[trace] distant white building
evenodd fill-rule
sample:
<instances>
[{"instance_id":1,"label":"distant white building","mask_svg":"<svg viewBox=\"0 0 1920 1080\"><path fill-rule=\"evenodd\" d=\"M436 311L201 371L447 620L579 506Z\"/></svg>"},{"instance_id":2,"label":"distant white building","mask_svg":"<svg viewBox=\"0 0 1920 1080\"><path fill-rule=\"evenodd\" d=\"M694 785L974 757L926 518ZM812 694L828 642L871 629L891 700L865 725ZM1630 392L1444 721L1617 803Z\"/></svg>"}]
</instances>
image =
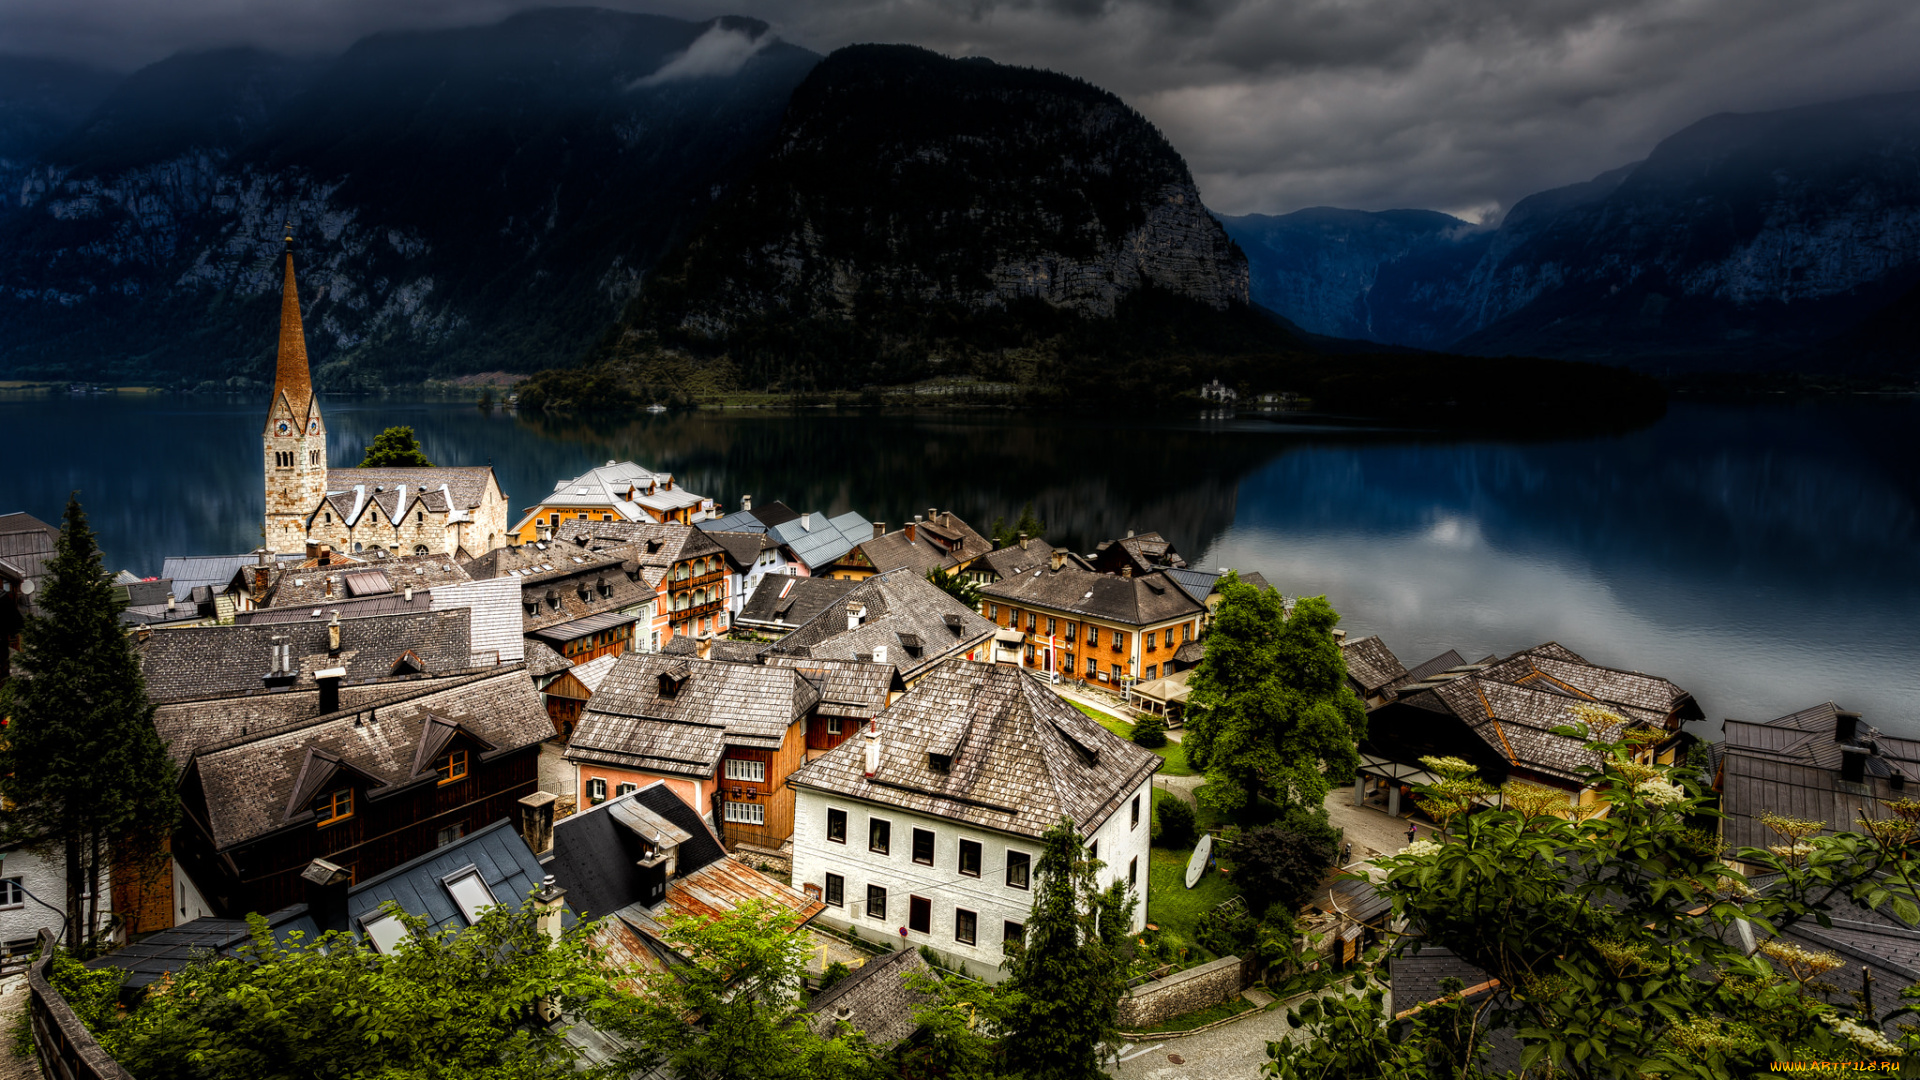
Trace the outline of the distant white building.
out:
<instances>
[{"instance_id":1,"label":"distant white building","mask_svg":"<svg viewBox=\"0 0 1920 1080\"><path fill-rule=\"evenodd\" d=\"M1005 977L1003 942L1019 937L1030 914L1042 836L1064 816L1076 821L1094 855L1105 863L1099 883L1129 882L1138 898L1132 930L1144 928L1151 821L1151 777L1161 764L1157 756L1109 732L1017 668L954 659L936 668L857 736L792 772L787 784L796 794L793 840L793 883L826 904L820 921L934 949L946 962L993 981Z\"/></svg>"},{"instance_id":2,"label":"distant white building","mask_svg":"<svg viewBox=\"0 0 1920 1080\"><path fill-rule=\"evenodd\" d=\"M676 523L689 525L720 516L715 501L680 488L671 473L658 473L630 461L610 462L575 477L557 482L554 489L529 508L509 531L511 543L526 544L542 538L542 528L550 534L566 521L614 521L652 524Z\"/></svg>"}]
</instances>

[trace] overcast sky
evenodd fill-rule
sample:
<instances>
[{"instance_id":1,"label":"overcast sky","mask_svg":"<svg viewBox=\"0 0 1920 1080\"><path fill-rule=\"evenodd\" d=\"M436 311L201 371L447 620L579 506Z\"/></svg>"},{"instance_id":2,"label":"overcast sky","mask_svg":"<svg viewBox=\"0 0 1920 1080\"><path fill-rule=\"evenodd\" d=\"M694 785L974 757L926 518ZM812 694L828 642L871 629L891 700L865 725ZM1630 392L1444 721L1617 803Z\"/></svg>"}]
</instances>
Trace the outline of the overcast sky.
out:
<instances>
[{"instance_id":1,"label":"overcast sky","mask_svg":"<svg viewBox=\"0 0 1920 1080\"><path fill-rule=\"evenodd\" d=\"M1714 112L1762 110L1878 92L1920 90L1920 4L1910 0L749 0L728 4L602 0L605 6L694 17L743 13L767 20L783 38L823 52L854 41L904 42L1072 73L1113 90L1159 125L1187 160L1210 207L1224 213L1281 213L1318 204L1375 209L1419 207L1490 218L1532 191L1580 180L1644 156L1660 137ZM535 4L505 0L0 0L0 47L10 52L58 54L126 70L179 49L245 43L304 52L334 51L373 29L480 23Z\"/></svg>"}]
</instances>

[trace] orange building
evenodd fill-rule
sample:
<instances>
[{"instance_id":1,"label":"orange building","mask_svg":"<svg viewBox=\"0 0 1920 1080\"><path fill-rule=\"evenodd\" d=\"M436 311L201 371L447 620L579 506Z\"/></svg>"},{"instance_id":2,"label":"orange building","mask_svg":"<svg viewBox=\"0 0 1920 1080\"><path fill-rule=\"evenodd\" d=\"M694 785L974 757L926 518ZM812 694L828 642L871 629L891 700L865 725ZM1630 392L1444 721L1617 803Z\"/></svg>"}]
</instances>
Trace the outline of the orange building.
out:
<instances>
[{"instance_id":1,"label":"orange building","mask_svg":"<svg viewBox=\"0 0 1920 1080\"><path fill-rule=\"evenodd\" d=\"M1055 550L1045 567L981 586L983 615L1003 630L995 641L997 650L1018 650L1021 666L1069 678L1119 687L1133 680L1156 678L1165 673L1179 647L1199 636L1206 608L1163 572L1136 575L1126 566L1117 574L1100 574L1075 563L1064 550Z\"/></svg>"}]
</instances>

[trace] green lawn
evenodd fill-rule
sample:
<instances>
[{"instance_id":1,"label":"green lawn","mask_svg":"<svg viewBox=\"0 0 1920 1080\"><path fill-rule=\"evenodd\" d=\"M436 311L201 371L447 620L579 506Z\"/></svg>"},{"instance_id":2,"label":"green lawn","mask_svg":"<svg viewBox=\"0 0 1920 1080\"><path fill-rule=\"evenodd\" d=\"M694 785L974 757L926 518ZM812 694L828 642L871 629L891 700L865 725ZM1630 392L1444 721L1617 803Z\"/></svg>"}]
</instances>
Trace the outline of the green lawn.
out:
<instances>
[{"instance_id":1,"label":"green lawn","mask_svg":"<svg viewBox=\"0 0 1920 1080\"><path fill-rule=\"evenodd\" d=\"M1164 765L1156 775L1163 776L1188 776L1196 774L1187 764L1181 744L1170 740L1162 747L1151 751L1163 759ZM1132 726L1124 721L1077 702L1071 702L1085 714L1120 737L1131 740Z\"/></svg>"},{"instance_id":2,"label":"green lawn","mask_svg":"<svg viewBox=\"0 0 1920 1080\"><path fill-rule=\"evenodd\" d=\"M1150 849L1147 921L1161 927L1161 933L1192 949L1199 950L1198 934L1202 919L1214 908L1237 894L1239 890L1217 870L1204 875L1192 890L1187 888L1183 879L1192 848L1173 850L1156 846ZM1152 793L1155 805L1178 796L1157 789Z\"/></svg>"}]
</instances>

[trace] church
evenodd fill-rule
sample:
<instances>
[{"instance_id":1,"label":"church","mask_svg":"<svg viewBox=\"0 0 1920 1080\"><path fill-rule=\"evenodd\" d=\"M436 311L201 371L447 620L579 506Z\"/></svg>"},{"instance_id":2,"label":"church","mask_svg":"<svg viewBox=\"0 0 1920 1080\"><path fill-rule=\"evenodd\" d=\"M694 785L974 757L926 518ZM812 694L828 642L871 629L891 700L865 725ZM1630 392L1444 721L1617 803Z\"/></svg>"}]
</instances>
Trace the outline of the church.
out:
<instances>
[{"instance_id":1,"label":"church","mask_svg":"<svg viewBox=\"0 0 1920 1080\"><path fill-rule=\"evenodd\" d=\"M275 383L263 437L265 484L264 544L277 553L305 553L310 544L324 544L339 552L371 557L442 554L464 561L507 544L508 501L491 467L371 468L329 468L325 423L312 386L291 249L286 255Z\"/></svg>"}]
</instances>

